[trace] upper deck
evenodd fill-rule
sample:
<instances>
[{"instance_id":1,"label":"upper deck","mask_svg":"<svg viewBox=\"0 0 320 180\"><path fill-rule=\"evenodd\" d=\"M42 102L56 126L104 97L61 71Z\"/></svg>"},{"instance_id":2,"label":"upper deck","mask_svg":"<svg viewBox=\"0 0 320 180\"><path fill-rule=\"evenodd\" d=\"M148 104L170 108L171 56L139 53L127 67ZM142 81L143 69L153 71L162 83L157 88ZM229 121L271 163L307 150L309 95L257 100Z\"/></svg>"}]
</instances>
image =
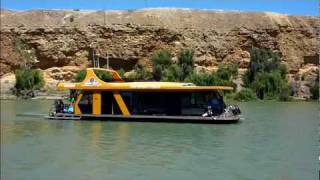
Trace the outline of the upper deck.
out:
<instances>
[{"instance_id":1,"label":"upper deck","mask_svg":"<svg viewBox=\"0 0 320 180\"><path fill-rule=\"evenodd\" d=\"M59 90L92 90L115 91L126 91L161 92L195 92L204 91L225 90L233 90L233 87L223 86L197 86L192 83L188 83L166 82L124 82L120 76L116 71L108 69L96 68L87 68L86 72L86 76L82 82L74 83L59 83L57 86ZM94 71L95 70L105 71L112 74L113 82L106 82L98 78Z\"/></svg>"}]
</instances>

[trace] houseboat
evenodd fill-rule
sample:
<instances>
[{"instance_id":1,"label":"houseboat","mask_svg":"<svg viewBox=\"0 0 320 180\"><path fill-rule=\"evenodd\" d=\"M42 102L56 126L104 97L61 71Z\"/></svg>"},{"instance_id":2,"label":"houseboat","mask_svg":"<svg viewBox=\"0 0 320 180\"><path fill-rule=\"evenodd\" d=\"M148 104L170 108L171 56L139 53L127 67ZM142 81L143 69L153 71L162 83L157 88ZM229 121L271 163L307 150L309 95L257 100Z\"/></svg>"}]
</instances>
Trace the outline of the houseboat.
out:
<instances>
[{"instance_id":1,"label":"houseboat","mask_svg":"<svg viewBox=\"0 0 320 180\"><path fill-rule=\"evenodd\" d=\"M82 82L72 83L59 83L57 86L58 90L70 90L70 100L69 105L61 100L56 101L54 109L50 112L47 118L51 119L80 120L98 120L121 121L165 122L179 122L202 123L237 123L240 119L240 109L235 105L225 105L223 98L219 92L224 91L230 91L234 88L223 86L197 86L191 83L161 82L124 82L120 75L115 71L110 69L96 68L87 68L85 77ZM112 82L106 82L98 78L97 71L104 71L112 74Z\"/></svg>"}]
</instances>

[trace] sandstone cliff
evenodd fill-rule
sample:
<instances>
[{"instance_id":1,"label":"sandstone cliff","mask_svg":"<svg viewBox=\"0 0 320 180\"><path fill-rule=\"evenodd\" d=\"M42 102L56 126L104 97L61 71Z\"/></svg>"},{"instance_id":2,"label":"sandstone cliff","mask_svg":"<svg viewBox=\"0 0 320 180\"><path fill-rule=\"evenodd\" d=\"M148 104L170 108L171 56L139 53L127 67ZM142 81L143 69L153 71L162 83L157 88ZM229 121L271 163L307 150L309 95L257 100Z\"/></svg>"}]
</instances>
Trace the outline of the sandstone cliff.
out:
<instances>
[{"instance_id":1,"label":"sandstone cliff","mask_svg":"<svg viewBox=\"0 0 320 180\"><path fill-rule=\"evenodd\" d=\"M21 40L26 43L34 60L34 66L43 69L52 79L61 80L68 76L52 74L49 68L69 66L81 67L90 65L90 49L94 47L100 55L109 57L111 67L117 69L121 67L128 71L137 63L143 63L150 65L150 59L155 51L162 48L170 49L175 55L180 48L192 48L196 50L196 64L200 70L212 70L220 63L229 63L234 62L239 64L241 68L246 68L250 58L249 50L253 47L269 48L279 53L283 62L288 64L291 81L300 82L298 96L308 96L308 87L313 84L319 64L318 42L319 30L317 17L297 16L291 16L273 13L253 13L179 9L147 9L132 11L99 11L43 10L19 11L1 10L1 54L0 58L1 76L14 71L22 62L22 58L17 49L17 41ZM307 81L302 76L309 77Z\"/></svg>"}]
</instances>

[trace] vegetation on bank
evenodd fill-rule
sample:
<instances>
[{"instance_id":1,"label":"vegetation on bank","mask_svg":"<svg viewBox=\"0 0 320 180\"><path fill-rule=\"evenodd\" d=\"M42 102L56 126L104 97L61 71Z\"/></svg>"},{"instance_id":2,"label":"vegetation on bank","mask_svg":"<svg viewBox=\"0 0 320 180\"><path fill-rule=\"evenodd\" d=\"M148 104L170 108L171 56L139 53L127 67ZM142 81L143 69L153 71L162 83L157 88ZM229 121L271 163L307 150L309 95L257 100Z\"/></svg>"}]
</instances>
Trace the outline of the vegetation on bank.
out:
<instances>
[{"instance_id":1,"label":"vegetation on bank","mask_svg":"<svg viewBox=\"0 0 320 180\"><path fill-rule=\"evenodd\" d=\"M259 99L274 99L282 101L286 101L291 100L292 89L287 80L287 67L281 63L279 55L268 49L252 48L250 54L251 60L248 70L243 77L244 88L239 91L236 91L237 86L233 81L238 75L238 64L220 65L216 72L198 72L195 70L194 57L194 50L190 49L182 49L177 55L177 61L173 61L171 52L168 50L160 50L155 53L152 58L153 65L152 68L148 68L144 65L138 64L134 66L134 70L126 77L124 76L125 72L122 68L118 71L121 77L122 77L128 81L160 81L183 82L189 82L201 86L230 86L234 87L235 91L231 93L227 94L226 98L231 98L238 101L247 101ZM319 84L315 82L315 86L310 88L311 93L313 94L312 99L319 99ZM96 72L97 76L101 79L108 82L112 79L111 74L104 72ZM85 76L85 71L80 71L74 80L78 82L83 80Z\"/></svg>"},{"instance_id":2,"label":"vegetation on bank","mask_svg":"<svg viewBox=\"0 0 320 180\"><path fill-rule=\"evenodd\" d=\"M171 52L166 49L160 50L154 53L152 57L153 66L150 68L140 64L135 65L134 70L125 76L126 72L122 69L118 70L119 75L124 79L128 81L159 81L182 82L189 82L201 86L232 86L236 90L226 96L235 100L242 101L247 101L259 99L275 99L283 101L287 101L291 99L292 91L287 79L287 67L281 63L279 55L268 49L251 48L250 57L250 64L247 72L243 77L243 81L244 87L240 91L236 91L237 86L233 81L238 75L238 64L220 65L216 72L199 72L195 70L194 56L195 52L191 49L182 49L178 52L176 61L173 60ZM31 49L23 40L17 39L15 42L15 49L20 53L21 61L20 68L16 70L15 75L16 75L15 94L25 96L25 94L33 94L33 91L41 89L44 85L44 80L41 71L36 69L31 68L36 59L34 53ZM316 100L319 99L319 73L316 81L310 89L311 98ZM104 71L95 70L96 75L102 80L108 82L112 81L112 74ZM86 75L86 70L78 72L74 80L76 82L83 81Z\"/></svg>"},{"instance_id":3,"label":"vegetation on bank","mask_svg":"<svg viewBox=\"0 0 320 180\"><path fill-rule=\"evenodd\" d=\"M253 90L256 94L259 99L278 99L284 101L290 100L291 88L286 77L287 73L287 69L285 65L280 63L280 57L275 53L268 49L263 49L253 48L250 53L251 59L249 67L246 73L243 78L244 86Z\"/></svg>"},{"instance_id":4,"label":"vegetation on bank","mask_svg":"<svg viewBox=\"0 0 320 180\"><path fill-rule=\"evenodd\" d=\"M39 90L43 87L45 83L43 77L43 75L41 71L37 69L32 69L25 67L20 67L22 68L16 70L15 73L16 81L15 88L13 92L18 96L27 97L31 97L35 96L35 95L34 91Z\"/></svg>"},{"instance_id":5,"label":"vegetation on bank","mask_svg":"<svg viewBox=\"0 0 320 180\"><path fill-rule=\"evenodd\" d=\"M35 62L35 55L34 50L31 49L24 41L20 39L16 39L15 42L15 47L20 56L21 63L19 68L15 71L15 75L16 79L15 88L12 92L18 96L26 97L35 96L35 92L36 90L40 90L44 85L45 84L42 72L40 70L31 68L33 63Z\"/></svg>"}]
</instances>

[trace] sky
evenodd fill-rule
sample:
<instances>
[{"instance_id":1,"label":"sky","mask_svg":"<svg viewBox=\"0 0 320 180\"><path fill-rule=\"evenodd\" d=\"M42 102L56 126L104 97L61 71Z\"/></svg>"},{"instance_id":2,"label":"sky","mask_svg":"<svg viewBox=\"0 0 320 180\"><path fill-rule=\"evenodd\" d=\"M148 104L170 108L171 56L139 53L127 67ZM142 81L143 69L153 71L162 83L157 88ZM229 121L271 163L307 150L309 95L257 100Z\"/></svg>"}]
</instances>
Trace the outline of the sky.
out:
<instances>
[{"instance_id":1,"label":"sky","mask_svg":"<svg viewBox=\"0 0 320 180\"><path fill-rule=\"evenodd\" d=\"M16 10L43 9L85 9L100 10L104 9L109 10L123 10L147 8L159 8L163 7L180 8L205 9L228 10L251 11L267 11L295 15L306 15L319 16L319 0L1 0L1 8Z\"/></svg>"}]
</instances>

